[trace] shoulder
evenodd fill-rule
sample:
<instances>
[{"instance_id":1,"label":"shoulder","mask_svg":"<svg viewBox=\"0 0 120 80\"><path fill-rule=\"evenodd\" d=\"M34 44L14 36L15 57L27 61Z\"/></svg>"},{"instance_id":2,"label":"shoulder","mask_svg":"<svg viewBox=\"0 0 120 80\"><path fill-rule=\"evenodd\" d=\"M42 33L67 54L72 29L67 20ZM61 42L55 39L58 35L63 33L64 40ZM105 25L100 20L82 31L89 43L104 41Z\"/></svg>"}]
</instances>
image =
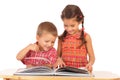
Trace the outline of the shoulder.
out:
<instances>
[{"instance_id":1,"label":"shoulder","mask_svg":"<svg viewBox=\"0 0 120 80\"><path fill-rule=\"evenodd\" d=\"M48 55L53 56L57 56L57 51L54 47L52 48L48 51Z\"/></svg>"},{"instance_id":2,"label":"shoulder","mask_svg":"<svg viewBox=\"0 0 120 80\"><path fill-rule=\"evenodd\" d=\"M86 41L91 40L91 37L89 33L85 32L84 34Z\"/></svg>"},{"instance_id":3,"label":"shoulder","mask_svg":"<svg viewBox=\"0 0 120 80\"><path fill-rule=\"evenodd\" d=\"M48 51L53 52L57 52L57 50L53 47Z\"/></svg>"},{"instance_id":4,"label":"shoulder","mask_svg":"<svg viewBox=\"0 0 120 80\"><path fill-rule=\"evenodd\" d=\"M88 34L89 35L85 30L84 32L84 36L85 38Z\"/></svg>"}]
</instances>

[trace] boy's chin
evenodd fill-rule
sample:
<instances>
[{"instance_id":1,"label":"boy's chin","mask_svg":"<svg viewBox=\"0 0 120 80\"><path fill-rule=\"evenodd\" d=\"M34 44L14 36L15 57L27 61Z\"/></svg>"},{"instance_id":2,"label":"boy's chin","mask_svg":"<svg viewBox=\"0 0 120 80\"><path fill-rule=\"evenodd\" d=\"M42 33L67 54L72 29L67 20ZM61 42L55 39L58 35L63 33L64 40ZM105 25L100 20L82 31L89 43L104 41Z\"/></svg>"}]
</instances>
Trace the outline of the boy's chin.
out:
<instances>
[{"instance_id":1,"label":"boy's chin","mask_svg":"<svg viewBox=\"0 0 120 80\"><path fill-rule=\"evenodd\" d=\"M46 48L45 47L44 51L48 51L50 49Z\"/></svg>"}]
</instances>

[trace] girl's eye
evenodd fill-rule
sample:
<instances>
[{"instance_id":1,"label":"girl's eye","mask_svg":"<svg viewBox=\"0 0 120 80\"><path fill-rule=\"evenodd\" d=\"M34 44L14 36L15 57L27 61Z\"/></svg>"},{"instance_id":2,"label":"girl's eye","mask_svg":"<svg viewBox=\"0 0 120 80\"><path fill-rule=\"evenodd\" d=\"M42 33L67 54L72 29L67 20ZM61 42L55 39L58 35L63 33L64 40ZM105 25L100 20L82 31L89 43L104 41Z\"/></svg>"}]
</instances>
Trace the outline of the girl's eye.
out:
<instances>
[{"instance_id":1,"label":"girl's eye","mask_svg":"<svg viewBox=\"0 0 120 80\"><path fill-rule=\"evenodd\" d=\"M46 41L44 42L48 42L50 41Z\"/></svg>"},{"instance_id":2,"label":"girl's eye","mask_svg":"<svg viewBox=\"0 0 120 80\"><path fill-rule=\"evenodd\" d=\"M53 44L55 43L53 42L52 42Z\"/></svg>"}]
</instances>

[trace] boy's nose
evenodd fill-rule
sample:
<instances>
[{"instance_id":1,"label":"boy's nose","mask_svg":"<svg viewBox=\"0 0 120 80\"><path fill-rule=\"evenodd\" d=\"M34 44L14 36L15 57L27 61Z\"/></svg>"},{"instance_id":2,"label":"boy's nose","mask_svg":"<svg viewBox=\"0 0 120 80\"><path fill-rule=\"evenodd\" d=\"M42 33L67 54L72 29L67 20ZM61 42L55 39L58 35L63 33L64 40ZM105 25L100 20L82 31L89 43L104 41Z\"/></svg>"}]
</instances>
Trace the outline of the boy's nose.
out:
<instances>
[{"instance_id":1,"label":"boy's nose","mask_svg":"<svg viewBox=\"0 0 120 80\"><path fill-rule=\"evenodd\" d=\"M53 46L52 45L52 43L49 43L49 47Z\"/></svg>"}]
</instances>

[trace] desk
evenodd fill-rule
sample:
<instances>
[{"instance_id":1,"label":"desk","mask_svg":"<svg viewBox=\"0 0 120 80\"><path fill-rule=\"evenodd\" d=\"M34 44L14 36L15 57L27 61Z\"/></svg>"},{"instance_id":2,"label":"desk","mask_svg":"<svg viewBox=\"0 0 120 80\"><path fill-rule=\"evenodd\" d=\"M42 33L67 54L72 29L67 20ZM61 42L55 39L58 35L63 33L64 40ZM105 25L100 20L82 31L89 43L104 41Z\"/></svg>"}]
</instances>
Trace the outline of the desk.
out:
<instances>
[{"instance_id":1,"label":"desk","mask_svg":"<svg viewBox=\"0 0 120 80\"><path fill-rule=\"evenodd\" d=\"M110 72L104 71L93 71L93 75L94 73L95 77L79 77L65 76L17 76L12 74L18 69L8 69L6 70L0 71L0 78L3 78L3 80L120 80L120 76L117 75Z\"/></svg>"}]
</instances>

